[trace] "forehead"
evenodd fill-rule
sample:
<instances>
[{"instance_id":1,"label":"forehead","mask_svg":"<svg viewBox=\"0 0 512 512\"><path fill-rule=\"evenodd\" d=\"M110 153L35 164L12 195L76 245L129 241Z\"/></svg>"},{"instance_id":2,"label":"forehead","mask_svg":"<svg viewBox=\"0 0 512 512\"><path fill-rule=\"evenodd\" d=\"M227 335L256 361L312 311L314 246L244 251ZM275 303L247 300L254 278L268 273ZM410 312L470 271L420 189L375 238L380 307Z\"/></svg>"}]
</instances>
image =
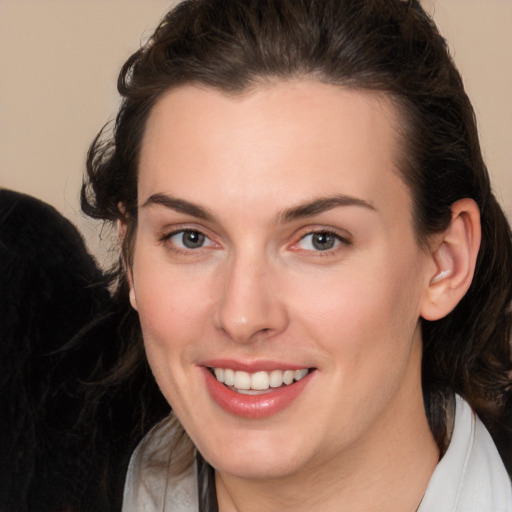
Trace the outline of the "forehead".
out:
<instances>
[{"instance_id":1,"label":"forehead","mask_svg":"<svg viewBox=\"0 0 512 512\"><path fill-rule=\"evenodd\" d=\"M310 197L330 195L334 192L354 196L375 204L396 199L397 194L408 197L408 192L399 176L396 165L400 148L398 131L399 117L390 99L380 94L335 86L307 80L300 80L260 86L243 94L233 95L210 88L188 85L167 92L157 103L150 114L143 139L139 169L139 204L155 192L175 195L208 205L214 203L216 199L260 207L299 202Z\"/></svg>"}]
</instances>

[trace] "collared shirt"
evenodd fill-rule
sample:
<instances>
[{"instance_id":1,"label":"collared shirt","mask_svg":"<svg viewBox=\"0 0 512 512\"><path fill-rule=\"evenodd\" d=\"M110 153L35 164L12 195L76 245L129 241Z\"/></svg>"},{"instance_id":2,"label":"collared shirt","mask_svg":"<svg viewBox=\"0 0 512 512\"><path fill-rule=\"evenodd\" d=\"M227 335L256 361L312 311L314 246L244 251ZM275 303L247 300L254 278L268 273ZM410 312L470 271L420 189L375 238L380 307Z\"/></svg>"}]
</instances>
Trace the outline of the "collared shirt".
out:
<instances>
[{"instance_id":1,"label":"collared shirt","mask_svg":"<svg viewBox=\"0 0 512 512\"><path fill-rule=\"evenodd\" d=\"M512 485L490 435L481 421L472 410L468 403L456 395L455 420L452 437L447 451L435 469L417 512L512 512Z\"/></svg>"},{"instance_id":2,"label":"collared shirt","mask_svg":"<svg viewBox=\"0 0 512 512\"><path fill-rule=\"evenodd\" d=\"M497 450L486 428L467 403L456 395L455 417L452 437L447 451L435 469L417 512L512 512L512 485ZM198 512L196 468L194 464L184 476L177 481L168 478L167 471L169 460L165 447L169 445L168 438L174 431L156 426L142 441L133 454L129 466L125 486L123 504L123 512Z\"/></svg>"}]
</instances>

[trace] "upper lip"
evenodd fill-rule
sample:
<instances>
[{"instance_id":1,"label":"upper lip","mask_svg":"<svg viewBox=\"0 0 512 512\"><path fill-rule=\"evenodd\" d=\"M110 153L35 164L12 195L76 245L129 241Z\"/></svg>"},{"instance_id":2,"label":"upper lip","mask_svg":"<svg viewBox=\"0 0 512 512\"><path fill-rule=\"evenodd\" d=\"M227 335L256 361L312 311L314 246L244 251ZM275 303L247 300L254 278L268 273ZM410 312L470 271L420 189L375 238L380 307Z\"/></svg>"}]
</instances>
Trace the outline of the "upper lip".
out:
<instances>
[{"instance_id":1,"label":"upper lip","mask_svg":"<svg viewBox=\"0 0 512 512\"><path fill-rule=\"evenodd\" d=\"M298 370L312 367L308 364L301 364L271 360L261 360L243 361L231 359L211 359L200 363L200 366L211 368L216 368L231 369L237 371L244 371L250 373L254 373L258 371L289 370Z\"/></svg>"}]
</instances>

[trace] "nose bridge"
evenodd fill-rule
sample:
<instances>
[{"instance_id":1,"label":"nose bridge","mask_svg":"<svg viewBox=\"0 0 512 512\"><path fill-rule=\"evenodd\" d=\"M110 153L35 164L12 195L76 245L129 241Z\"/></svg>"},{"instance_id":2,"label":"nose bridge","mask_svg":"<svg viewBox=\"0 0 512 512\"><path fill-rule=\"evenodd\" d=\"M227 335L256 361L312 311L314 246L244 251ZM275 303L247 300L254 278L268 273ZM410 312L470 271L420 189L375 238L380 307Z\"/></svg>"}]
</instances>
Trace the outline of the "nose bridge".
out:
<instances>
[{"instance_id":1,"label":"nose bridge","mask_svg":"<svg viewBox=\"0 0 512 512\"><path fill-rule=\"evenodd\" d=\"M249 342L264 334L268 336L285 328L287 321L286 312L277 292L274 279L276 272L264 251L259 251L255 248L249 248L233 254L222 277L223 283L221 298L218 305L217 325L234 340L240 342Z\"/></svg>"}]
</instances>

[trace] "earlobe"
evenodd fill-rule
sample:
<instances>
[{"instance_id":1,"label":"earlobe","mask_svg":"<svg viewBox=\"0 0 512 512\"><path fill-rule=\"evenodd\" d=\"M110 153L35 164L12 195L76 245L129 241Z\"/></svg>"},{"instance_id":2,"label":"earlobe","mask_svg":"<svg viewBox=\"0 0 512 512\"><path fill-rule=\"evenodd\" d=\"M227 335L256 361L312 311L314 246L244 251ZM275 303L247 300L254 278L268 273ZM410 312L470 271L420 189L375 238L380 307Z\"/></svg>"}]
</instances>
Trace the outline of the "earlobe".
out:
<instances>
[{"instance_id":1,"label":"earlobe","mask_svg":"<svg viewBox=\"0 0 512 512\"><path fill-rule=\"evenodd\" d=\"M427 286L420 313L424 319L433 321L444 317L454 309L470 287L473 277L481 238L479 209L476 203L471 199L466 198L455 202L452 206L452 218L449 226L438 238L432 256L434 269Z\"/></svg>"},{"instance_id":2,"label":"earlobe","mask_svg":"<svg viewBox=\"0 0 512 512\"><path fill-rule=\"evenodd\" d=\"M132 282L131 277L130 280L130 286L129 297L130 303L133 308L133 309L137 310L137 306L135 293Z\"/></svg>"},{"instance_id":3,"label":"earlobe","mask_svg":"<svg viewBox=\"0 0 512 512\"><path fill-rule=\"evenodd\" d=\"M118 219L117 222L117 227L118 237L121 242L123 241L126 233L126 223L125 223L120 219Z\"/></svg>"},{"instance_id":4,"label":"earlobe","mask_svg":"<svg viewBox=\"0 0 512 512\"><path fill-rule=\"evenodd\" d=\"M134 282L133 278L132 269L128 267L125 269L127 277L129 286L129 300L131 305L133 309L137 311L137 304L135 291L134 286Z\"/></svg>"}]
</instances>

